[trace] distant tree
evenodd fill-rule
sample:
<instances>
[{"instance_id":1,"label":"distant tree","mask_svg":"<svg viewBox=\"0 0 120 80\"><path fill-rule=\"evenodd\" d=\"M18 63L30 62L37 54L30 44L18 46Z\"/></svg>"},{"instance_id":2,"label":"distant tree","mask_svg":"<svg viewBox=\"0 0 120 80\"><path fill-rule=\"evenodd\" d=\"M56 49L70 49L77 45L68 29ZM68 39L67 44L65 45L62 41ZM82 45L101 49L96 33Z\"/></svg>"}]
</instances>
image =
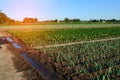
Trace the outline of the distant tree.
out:
<instances>
[{"instance_id":1,"label":"distant tree","mask_svg":"<svg viewBox=\"0 0 120 80\"><path fill-rule=\"evenodd\" d=\"M69 18L65 18L64 21L64 22L69 23L70 19L69 21Z\"/></svg>"},{"instance_id":2,"label":"distant tree","mask_svg":"<svg viewBox=\"0 0 120 80\"><path fill-rule=\"evenodd\" d=\"M80 22L80 19L73 19L74 24L75 23Z\"/></svg>"},{"instance_id":3,"label":"distant tree","mask_svg":"<svg viewBox=\"0 0 120 80\"><path fill-rule=\"evenodd\" d=\"M111 22L116 22L118 20L114 19L111 19Z\"/></svg>"},{"instance_id":4,"label":"distant tree","mask_svg":"<svg viewBox=\"0 0 120 80\"><path fill-rule=\"evenodd\" d=\"M100 19L100 22L104 21L102 20L104 19Z\"/></svg>"},{"instance_id":5,"label":"distant tree","mask_svg":"<svg viewBox=\"0 0 120 80\"><path fill-rule=\"evenodd\" d=\"M23 23L37 23L38 21L38 19L36 18L26 18L28 17L24 18Z\"/></svg>"},{"instance_id":6,"label":"distant tree","mask_svg":"<svg viewBox=\"0 0 120 80\"><path fill-rule=\"evenodd\" d=\"M91 20L93 19L90 19L90 22L99 22L99 20L95 19Z\"/></svg>"},{"instance_id":7,"label":"distant tree","mask_svg":"<svg viewBox=\"0 0 120 80\"><path fill-rule=\"evenodd\" d=\"M38 21L38 19L37 18L33 18L33 23L37 23Z\"/></svg>"},{"instance_id":8,"label":"distant tree","mask_svg":"<svg viewBox=\"0 0 120 80\"><path fill-rule=\"evenodd\" d=\"M55 19L54 22L58 22L58 19Z\"/></svg>"},{"instance_id":9,"label":"distant tree","mask_svg":"<svg viewBox=\"0 0 120 80\"><path fill-rule=\"evenodd\" d=\"M6 14L5 14L0 11L0 24L2 24L8 22L8 18Z\"/></svg>"},{"instance_id":10,"label":"distant tree","mask_svg":"<svg viewBox=\"0 0 120 80\"><path fill-rule=\"evenodd\" d=\"M107 22L110 22L115 23L120 22L118 20L114 19L108 19Z\"/></svg>"}]
</instances>

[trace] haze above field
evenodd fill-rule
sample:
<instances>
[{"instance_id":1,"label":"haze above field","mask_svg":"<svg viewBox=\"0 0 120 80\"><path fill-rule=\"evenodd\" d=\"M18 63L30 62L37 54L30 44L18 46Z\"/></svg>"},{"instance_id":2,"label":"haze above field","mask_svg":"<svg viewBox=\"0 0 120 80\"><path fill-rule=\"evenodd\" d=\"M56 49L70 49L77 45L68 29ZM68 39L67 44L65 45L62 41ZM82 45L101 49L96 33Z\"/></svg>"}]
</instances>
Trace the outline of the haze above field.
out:
<instances>
[{"instance_id":1,"label":"haze above field","mask_svg":"<svg viewBox=\"0 0 120 80\"><path fill-rule=\"evenodd\" d=\"M115 18L116 19L120 19L120 4L119 6L120 1L118 0L0 0L0 10L8 15L8 17L10 17L16 20L23 20L24 17L36 17L40 20L55 19L64 19L65 17L72 18L78 18L83 20L96 19L101 19L99 18L107 19L111 19Z\"/></svg>"}]
</instances>

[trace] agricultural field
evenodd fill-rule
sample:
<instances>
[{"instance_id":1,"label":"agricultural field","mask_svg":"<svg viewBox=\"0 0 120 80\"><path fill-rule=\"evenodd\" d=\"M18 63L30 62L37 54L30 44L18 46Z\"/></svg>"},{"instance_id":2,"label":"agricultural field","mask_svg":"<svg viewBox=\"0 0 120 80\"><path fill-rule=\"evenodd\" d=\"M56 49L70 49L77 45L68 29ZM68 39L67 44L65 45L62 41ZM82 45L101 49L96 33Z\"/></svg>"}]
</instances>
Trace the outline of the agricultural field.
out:
<instances>
[{"instance_id":1,"label":"agricultural field","mask_svg":"<svg viewBox=\"0 0 120 80\"><path fill-rule=\"evenodd\" d=\"M111 41L99 42L92 43L88 43L73 45L59 47L49 48L45 48L41 50L48 56L48 61L54 65L49 65L52 69L53 67L55 71L59 73L63 73L61 74L64 78L65 76L65 80L116 80L120 79L120 40L115 40ZM37 54L36 59L38 62L39 60L39 58Z\"/></svg>"},{"instance_id":2,"label":"agricultural field","mask_svg":"<svg viewBox=\"0 0 120 80\"><path fill-rule=\"evenodd\" d=\"M97 28L102 27L120 27L120 24L118 23L119 24L115 23L117 24L113 23L83 23L75 24L71 23L73 24L53 24L49 25L51 24L47 25L15 25L17 26L13 25L5 26L0 26L0 28L5 30L12 29L54 29L52 28L56 29L67 28L94 28L99 27Z\"/></svg>"},{"instance_id":3,"label":"agricultural field","mask_svg":"<svg viewBox=\"0 0 120 80\"><path fill-rule=\"evenodd\" d=\"M112 40L97 42L93 42L78 44L69 45L56 47L46 47L39 49L36 50L32 52L33 51L29 51L28 50L27 55L39 63L41 63L45 65L47 71L54 72L58 73L58 77L59 76L64 78L64 80L119 80L120 78L120 39L115 39L117 40ZM106 39L111 38L120 37L120 27L102 27L98 28L71 28L51 29L26 29L21 30L21 29L16 30L12 29L13 30L8 30L5 32L9 33L17 38L23 43L26 45L28 45L33 48L36 46L40 46L51 45L67 43L75 42L88 41L93 40Z\"/></svg>"},{"instance_id":4,"label":"agricultural field","mask_svg":"<svg viewBox=\"0 0 120 80\"><path fill-rule=\"evenodd\" d=\"M107 28L108 27L104 28L75 28L59 29L43 29L35 30L37 29L27 30L10 30L6 31L9 32L9 33L23 41L24 43L29 45L32 46L43 46L48 45L59 44L64 43L77 42L89 40L101 39L115 37L120 37L120 28L118 27L113 27Z\"/></svg>"},{"instance_id":5,"label":"agricultural field","mask_svg":"<svg viewBox=\"0 0 120 80\"><path fill-rule=\"evenodd\" d=\"M80 0L49 0L17 0L11 3L10 0L0 0L1 5L0 6L0 64L0 80L58 80L120 80L120 0Z\"/></svg>"}]
</instances>

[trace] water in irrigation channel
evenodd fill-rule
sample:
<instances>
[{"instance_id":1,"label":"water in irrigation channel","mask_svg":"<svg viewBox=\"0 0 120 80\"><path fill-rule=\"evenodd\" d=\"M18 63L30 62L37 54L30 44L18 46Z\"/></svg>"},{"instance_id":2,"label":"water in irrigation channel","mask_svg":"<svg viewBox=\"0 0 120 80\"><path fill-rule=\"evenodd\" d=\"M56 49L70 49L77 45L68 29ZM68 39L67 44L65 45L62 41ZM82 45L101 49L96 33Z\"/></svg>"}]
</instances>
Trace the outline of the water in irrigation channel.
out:
<instances>
[{"instance_id":1,"label":"water in irrigation channel","mask_svg":"<svg viewBox=\"0 0 120 80\"><path fill-rule=\"evenodd\" d=\"M21 49L22 47L16 43L12 43L13 46L17 49Z\"/></svg>"},{"instance_id":2,"label":"water in irrigation channel","mask_svg":"<svg viewBox=\"0 0 120 80\"><path fill-rule=\"evenodd\" d=\"M57 80L57 77L59 77L55 74L50 74L44 69L42 64L39 64L31 58L25 53L21 53L20 55L25 59L23 60L27 60L25 61L32 66L34 68L41 74L43 75L45 80ZM11 37L7 37L4 39L2 40L5 40L10 43L17 49L22 49L22 46L15 42L14 41Z\"/></svg>"},{"instance_id":3,"label":"water in irrigation channel","mask_svg":"<svg viewBox=\"0 0 120 80\"><path fill-rule=\"evenodd\" d=\"M44 69L42 64L39 64L33 60L29 57L28 57L26 53L22 53L21 56L34 68L40 73L44 76L45 80L58 80L57 77L58 79L58 75L56 74L50 74Z\"/></svg>"},{"instance_id":4,"label":"water in irrigation channel","mask_svg":"<svg viewBox=\"0 0 120 80\"><path fill-rule=\"evenodd\" d=\"M21 56L33 67L38 71L44 75L46 77L50 76L49 75L47 71L46 73L46 70L44 70L42 65L40 65L33 60L29 57L28 57L26 53L22 53Z\"/></svg>"},{"instance_id":5,"label":"water in irrigation channel","mask_svg":"<svg viewBox=\"0 0 120 80\"><path fill-rule=\"evenodd\" d=\"M10 37L6 37L6 40L9 42L13 42L13 41Z\"/></svg>"}]
</instances>

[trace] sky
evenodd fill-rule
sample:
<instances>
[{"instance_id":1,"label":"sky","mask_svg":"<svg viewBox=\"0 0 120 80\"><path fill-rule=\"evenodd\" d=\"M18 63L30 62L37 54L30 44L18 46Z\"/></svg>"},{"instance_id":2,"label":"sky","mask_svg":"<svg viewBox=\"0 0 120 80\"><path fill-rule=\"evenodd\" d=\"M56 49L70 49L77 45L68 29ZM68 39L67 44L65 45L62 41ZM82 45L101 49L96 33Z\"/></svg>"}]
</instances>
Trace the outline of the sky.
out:
<instances>
[{"instance_id":1,"label":"sky","mask_svg":"<svg viewBox=\"0 0 120 80\"><path fill-rule=\"evenodd\" d=\"M72 19L73 18L78 18L82 20L97 19L101 19L99 18L106 19L111 19L115 18L116 19L120 19L120 0L0 0L0 10L4 13L9 17L16 20L23 20L25 16L26 17L35 17L39 19L40 20L44 20L57 19L62 20L67 17L68 18Z\"/></svg>"}]
</instances>

